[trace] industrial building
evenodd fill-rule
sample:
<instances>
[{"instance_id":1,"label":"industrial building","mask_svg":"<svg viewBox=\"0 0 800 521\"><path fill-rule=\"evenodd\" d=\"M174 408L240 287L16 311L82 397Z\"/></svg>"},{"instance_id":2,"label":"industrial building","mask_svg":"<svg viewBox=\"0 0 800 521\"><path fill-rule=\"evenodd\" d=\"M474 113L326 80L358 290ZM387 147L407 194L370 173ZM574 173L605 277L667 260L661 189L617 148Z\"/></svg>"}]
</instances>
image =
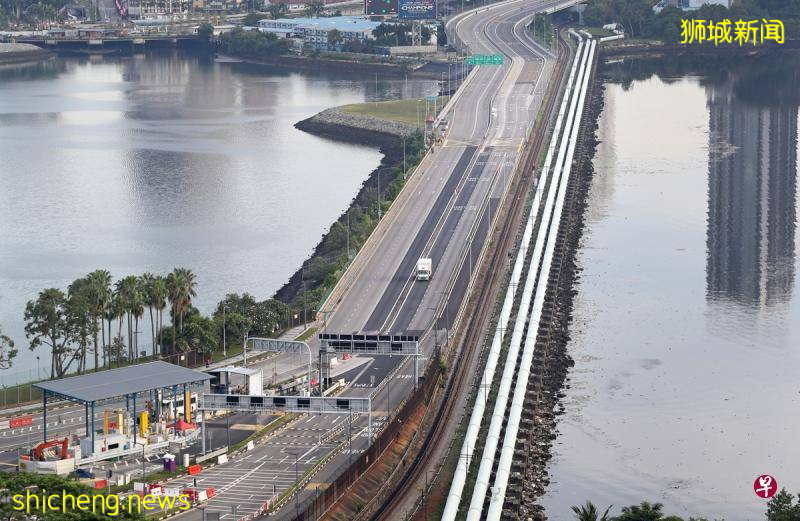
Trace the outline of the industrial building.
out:
<instances>
[{"instance_id":1,"label":"industrial building","mask_svg":"<svg viewBox=\"0 0 800 521\"><path fill-rule=\"evenodd\" d=\"M373 38L373 31L382 23L371 21L363 17L355 16L340 16L342 17L318 18L282 18L273 20L267 19L258 21L258 29L263 32L273 33L281 37L290 37L297 38L314 47L325 49L328 45L328 34L334 30L338 30L344 42L356 40L363 42Z\"/></svg>"}]
</instances>

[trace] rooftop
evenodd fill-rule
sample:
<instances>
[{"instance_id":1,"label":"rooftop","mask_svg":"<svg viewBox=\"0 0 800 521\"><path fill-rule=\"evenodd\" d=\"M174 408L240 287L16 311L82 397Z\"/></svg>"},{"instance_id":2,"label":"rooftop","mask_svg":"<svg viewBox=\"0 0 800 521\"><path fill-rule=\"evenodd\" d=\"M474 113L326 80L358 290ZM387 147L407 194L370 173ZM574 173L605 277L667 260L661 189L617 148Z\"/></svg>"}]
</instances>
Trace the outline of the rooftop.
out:
<instances>
[{"instance_id":1,"label":"rooftop","mask_svg":"<svg viewBox=\"0 0 800 521\"><path fill-rule=\"evenodd\" d=\"M337 29L341 31L358 31L373 30L379 26L382 22L373 22L363 17L353 16L342 16L338 17L326 17L314 18L308 17L288 18L284 18L273 20L263 20L263 22L290 24L294 26L301 26L305 28L313 28L327 30Z\"/></svg>"},{"instance_id":2,"label":"rooftop","mask_svg":"<svg viewBox=\"0 0 800 521\"><path fill-rule=\"evenodd\" d=\"M82 402L94 402L160 388L170 387L176 385L196 383L211 379L209 374L162 361L155 361L146 363L50 381L35 383L33 387L61 396L67 399Z\"/></svg>"}]
</instances>

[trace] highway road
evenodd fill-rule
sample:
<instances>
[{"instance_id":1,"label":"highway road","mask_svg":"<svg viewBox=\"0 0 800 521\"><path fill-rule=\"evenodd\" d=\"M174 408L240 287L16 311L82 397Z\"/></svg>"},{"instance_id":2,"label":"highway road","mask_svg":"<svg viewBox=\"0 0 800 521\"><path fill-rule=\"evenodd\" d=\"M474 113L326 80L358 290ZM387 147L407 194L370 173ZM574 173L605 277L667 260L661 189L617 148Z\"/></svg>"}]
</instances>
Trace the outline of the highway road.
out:
<instances>
[{"instance_id":1,"label":"highway road","mask_svg":"<svg viewBox=\"0 0 800 521\"><path fill-rule=\"evenodd\" d=\"M552 54L534 43L523 27L535 11L553 3L540 0L518 0L497 4L470 15L455 18L448 23L448 32L466 45L471 53L504 53L507 62L502 66L482 66L474 70L445 115L450 122L446 140L429 155L406 184L407 197L400 197L384 217L375 246L364 252L363 266L333 310L325 310L324 330L331 333L374 332L423 334L423 354L429 358L437 342L445 342L458 313L491 222L540 105L554 63ZM232 505L240 516L256 506L274 482L278 495L291 485L295 472L301 476L325 455L337 450L335 457L312 477L309 486L278 513L278 518L291 518L307 499L336 478L350 456L350 444L355 455L367 446L366 417L349 417L345 415L301 416L284 431L258 446L243 459L203 473L198 484L217 488L218 496L207 504L207 511L220 513L222 519L233 519ZM413 388L412 366L408 358L375 356L373 361L344 376L350 382L343 395L373 396L373 426L378 429L387 416ZM419 257L432 257L434 270L431 281L419 282L413 274ZM199 512L189 511L181 519L201 519ZM330 433L326 438L314 440L314 433Z\"/></svg>"},{"instance_id":2,"label":"highway road","mask_svg":"<svg viewBox=\"0 0 800 521\"><path fill-rule=\"evenodd\" d=\"M445 342L457 317L496 210L501 203L524 142L536 116L553 67L552 54L534 43L523 27L533 14L554 2L544 0L510 0L448 21L448 34L466 52L506 55L504 66L481 66L474 69L443 115L450 121L446 139L429 154L407 183L404 193L385 215L369 251L362 251L358 270L348 288L325 314L324 329L329 332L413 332L422 335L423 364L428 362L436 344ZM287 426L244 456L197 475L198 485L217 489L217 496L206 505L207 512L219 512L224 520L234 519L233 505L239 517L254 512L274 491L279 494L323 457L332 453L332 460L320 469L297 499L298 507L338 475L349 459L368 446L367 417L340 415L300 415ZM372 396L374 429L379 430L388 415L413 388L413 369L408 357L375 357L343 374L349 384L343 395ZM413 271L419 257L433 258L433 277L427 282L416 281ZM59 413L67 423L54 428L66 430L82 427L83 411L72 407ZM25 441L24 436L41 429L41 419L29 432L14 433L14 442L0 438L0 448L8 449ZM279 518L293 517L295 505L293 500L279 512ZM178 517L183 520L200 520L202 515L194 509ZM264 370L268 381L273 370Z\"/></svg>"}]
</instances>

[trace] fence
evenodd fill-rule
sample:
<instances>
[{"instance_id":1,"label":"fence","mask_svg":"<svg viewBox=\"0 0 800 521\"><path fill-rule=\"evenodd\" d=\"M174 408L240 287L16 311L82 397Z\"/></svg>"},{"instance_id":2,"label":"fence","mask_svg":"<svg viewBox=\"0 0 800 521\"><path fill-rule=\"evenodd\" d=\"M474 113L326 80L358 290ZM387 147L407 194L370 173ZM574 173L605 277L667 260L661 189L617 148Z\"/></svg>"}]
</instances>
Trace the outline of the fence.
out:
<instances>
[{"instance_id":1,"label":"fence","mask_svg":"<svg viewBox=\"0 0 800 521\"><path fill-rule=\"evenodd\" d=\"M423 377L423 383L406 401L395 417L377 437L370 447L348 467L338 477L323 493L319 493L304 507L304 511L295 517L293 521L310 521L318 519L329 508L360 478L391 444L397 436L402 426L411 416L420 404L425 401L431 396L438 381L438 376L441 369L439 363L429 363ZM431 360L435 361L439 359L441 349L437 347L433 354Z\"/></svg>"}]
</instances>

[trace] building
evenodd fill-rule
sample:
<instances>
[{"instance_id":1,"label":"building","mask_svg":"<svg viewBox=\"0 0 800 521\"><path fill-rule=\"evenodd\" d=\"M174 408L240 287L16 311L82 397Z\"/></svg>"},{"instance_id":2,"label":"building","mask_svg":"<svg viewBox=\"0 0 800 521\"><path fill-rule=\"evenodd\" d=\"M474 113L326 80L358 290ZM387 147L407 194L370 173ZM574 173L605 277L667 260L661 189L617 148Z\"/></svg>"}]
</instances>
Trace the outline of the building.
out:
<instances>
[{"instance_id":1,"label":"building","mask_svg":"<svg viewBox=\"0 0 800 521\"><path fill-rule=\"evenodd\" d=\"M734 93L731 81L707 87L707 103L709 111L709 154L707 256L707 291L709 300L733 302L758 308L790 300L794 282L796 214L795 216L798 121L797 106L761 106L739 99Z\"/></svg>"},{"instance_id":2,"label":"building","mask_svg":"<svg viewBox=\"0 0 800 521\"><path fill-rule=\"evenodd\" d=\"M726 8L730 8L734 0L661 0L652 8L657 13L669 6L677 7L685 11L688 11L700 9L704 5L720 5Z\"/></svg>"},{"instance_id":3,"label":"building","mask_svg":"<svg viewBox=\"0 0 800 521\"><path fill-rule=\"evenodd\" d=\"M273 33L281 37L291 37L301 39L308 45L321 49L328 49L328 36L331 31L338 30L344 42L357 40L363 42L373 38L373 30L379 26L381 22L374 22L358 16L342 16L340 17L310 18L284 18L273 20L266 19L258 21L258 29L263 32Z\"/></svg>"}]
</instances>

